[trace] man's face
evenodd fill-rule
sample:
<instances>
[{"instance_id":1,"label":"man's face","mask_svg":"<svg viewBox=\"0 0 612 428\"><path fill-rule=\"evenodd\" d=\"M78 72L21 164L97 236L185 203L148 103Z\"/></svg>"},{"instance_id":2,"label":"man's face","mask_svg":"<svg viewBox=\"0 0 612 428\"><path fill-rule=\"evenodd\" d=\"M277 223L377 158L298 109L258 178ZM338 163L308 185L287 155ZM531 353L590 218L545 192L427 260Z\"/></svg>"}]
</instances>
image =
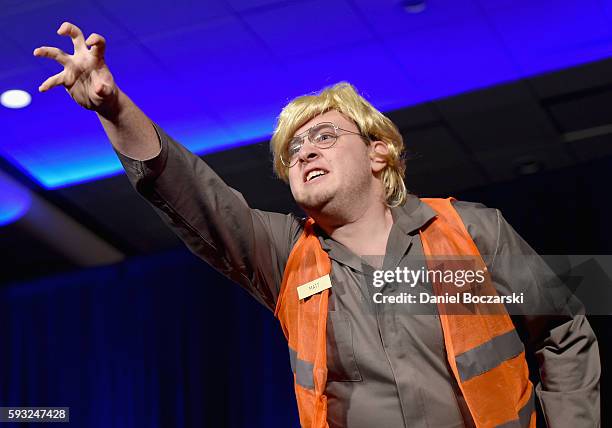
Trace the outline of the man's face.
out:
<instances>
[{"instance_id":1,"label":"man's face","mask_svg":"<svg viewBox=\"0 0 612 428\"><path fill-rule=\"evenodd\" d=\"M318 148L311 144L306 137L298 155L298 163L289 169L289 182L294 199L309 215L323 214L336 215L344 209L354 205L355 198L365 197L368 190L372 185L373 179L368 152L368 147L359 135L351 134L338 130L339 137L336 142L331 148L323 149ZM360 132L353 122L337 111L333 110L316 117L306 123L296 131L295 135L302 134L314 125L324 122L330 122L343 129L355 132ZM314 171L319 171L324 174L308 180L309 175Z\"/></svg>"}]
</instances>

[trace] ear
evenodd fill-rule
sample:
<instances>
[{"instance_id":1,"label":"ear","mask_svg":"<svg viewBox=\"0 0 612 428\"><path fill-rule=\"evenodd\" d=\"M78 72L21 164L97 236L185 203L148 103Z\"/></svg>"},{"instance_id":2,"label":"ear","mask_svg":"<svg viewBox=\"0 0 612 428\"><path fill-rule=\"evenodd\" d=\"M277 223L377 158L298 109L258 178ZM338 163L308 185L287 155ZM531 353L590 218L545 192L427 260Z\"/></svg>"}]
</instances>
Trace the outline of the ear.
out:
<instances>
[{"instance_id":1,"label":"ear","mask_svg":"<svg viewBox=\"0 0 612 428\"><path fill-rule=\"evenodd\" d=\"M389 150L386 142L376 140L378 141L371 141L369 147L369 153L370 161L372 172L376 175L386 167L387 163L387 158L389 154Z\"/></svg>"}]
</instances>

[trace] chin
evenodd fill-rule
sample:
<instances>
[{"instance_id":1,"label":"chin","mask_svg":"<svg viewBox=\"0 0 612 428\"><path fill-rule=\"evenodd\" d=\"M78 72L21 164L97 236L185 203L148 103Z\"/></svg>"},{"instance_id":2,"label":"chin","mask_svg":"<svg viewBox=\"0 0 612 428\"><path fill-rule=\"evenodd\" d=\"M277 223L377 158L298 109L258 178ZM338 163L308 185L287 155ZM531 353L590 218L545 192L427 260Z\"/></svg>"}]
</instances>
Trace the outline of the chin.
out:
<instances>
[{"instance_id":1,"label":"chin","mask_svg":"<svg viewBox=\"0 0 612 428\"><path fill-rule=\"evenodd\" d=\"M325 208L331 201L333 196L328 192L319 192L298 196L294 195L297 204L305 211L310 214L311 212L318 213L322 212Z\"/></svg>"},{"instance_id":2,"label":"chin","mask_svg":"<svg viewBox=\"0 0 612 428\"><path fill-rule=\"evenodd\" d=\"M313 212L319 212L323 210L329 201L322 198L316 198L310 197L296 200L296 202L302 209L308 213Z\"/></svg>"}]
</instances>

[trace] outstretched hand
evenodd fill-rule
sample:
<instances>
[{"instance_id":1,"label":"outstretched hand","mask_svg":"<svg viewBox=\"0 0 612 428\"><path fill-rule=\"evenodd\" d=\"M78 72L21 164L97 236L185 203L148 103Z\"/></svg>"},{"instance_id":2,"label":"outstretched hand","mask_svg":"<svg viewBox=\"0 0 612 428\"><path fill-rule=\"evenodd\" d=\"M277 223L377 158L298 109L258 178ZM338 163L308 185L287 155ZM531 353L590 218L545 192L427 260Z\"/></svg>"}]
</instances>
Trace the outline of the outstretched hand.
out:
<instances>
[{"instance_id":1,"label":"outstretched hand","mask_svg":"<svg viewBox=\"0 0 612 428\"><path fill-rule=\"evenodd\" d=\"M106 110L114 104L119 93L113 77L104 60L106 41L101 35L93 33L85 40L82 31L75 25L65 21L56 32L60 35L71 37L74 47L74 53L70 55L58 48L43 46L38 48L33 51L34 56L46 57L55 60L64 67L63 71L50 77L40 85L39 91L43 92L60 85L64 86L70 95L78 104L87 109L100 112Z\"/></svg>"}]
</instances>

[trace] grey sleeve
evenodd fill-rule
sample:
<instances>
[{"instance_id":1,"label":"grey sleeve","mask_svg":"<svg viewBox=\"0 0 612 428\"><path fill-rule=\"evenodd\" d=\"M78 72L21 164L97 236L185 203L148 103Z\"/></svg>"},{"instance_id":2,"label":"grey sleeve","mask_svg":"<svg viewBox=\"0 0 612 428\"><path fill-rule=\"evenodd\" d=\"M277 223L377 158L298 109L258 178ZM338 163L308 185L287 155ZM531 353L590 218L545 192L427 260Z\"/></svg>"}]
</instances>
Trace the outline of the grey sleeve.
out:
<instances>
[{"instance_id":1,"label":"grey sleeve","mask_svg":"<svg viewBox=\"0 0 612 428\"><path fill-rule=\"evenodd\" d=\"M599 384L601 368L597 340L580 304L567 295L567 290L549 286L555 281L556 276L547 264L518 234L497 210L474 204L459 203L457 207L481 253L490 255L486 261L499 294L507 294L514 291L525 292L525 303L521 315L513 318L525 332L527 352L533 352L538 363L540 382L535 386L548 428L600 427L600 399Z\"/></svg>"},{"instance_id":2,"label":"grey sleeve","mask_svg":"<svg viewBox=\"0 0 612 428\"><path fill-rule=\"evenodd\" d=\"M229 278L240 285L261 303L273 311L278 297L283 271L292 246L301 231L301 224L295 216L251 209L241 194L228 186L204 161L171 138L157 125L153 123L161 144L161 151L156 157L143 161L132 159L116 151L130 181L135 190L150 203L161 218L180 238L192 252Z\"/></svg>"}]
</instances>

